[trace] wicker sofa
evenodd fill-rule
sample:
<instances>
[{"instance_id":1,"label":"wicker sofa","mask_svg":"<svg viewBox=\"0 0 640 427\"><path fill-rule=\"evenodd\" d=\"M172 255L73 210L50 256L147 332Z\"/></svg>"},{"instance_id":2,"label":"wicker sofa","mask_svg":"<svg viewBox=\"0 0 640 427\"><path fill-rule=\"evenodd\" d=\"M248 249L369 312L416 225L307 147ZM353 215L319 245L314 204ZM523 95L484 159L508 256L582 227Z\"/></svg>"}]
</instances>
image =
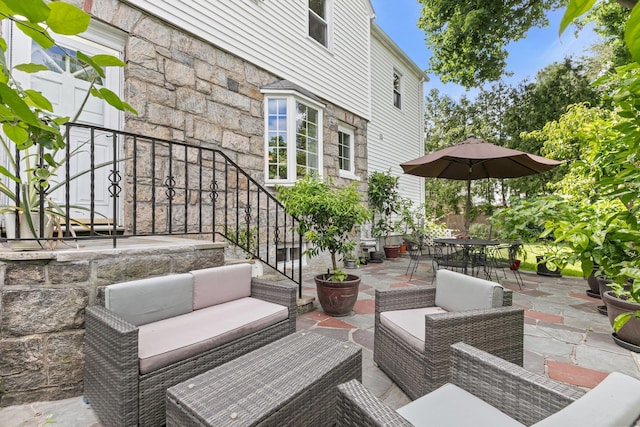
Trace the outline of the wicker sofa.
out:
<instances>
[{"instance_id":1,"label":"wicker sofa","mask_svg":"<svg viewBox=\"0 0 640 427\"><path fill-rule=\"evenodd\" d=\"M289 283L271 283L251 278L251 265L237 264L116 284L105 287L105 306L90 306L86 314L84 394L92 408L105 426L156 426L165 424L165 389L294 332L296 317L296 286Z\"/></svg>"},{"instance_id":2,"label":"wicker sofa","mask_svg":"<svg viewBox=\"0 0 640 427\"><path fill-rule=\"evenodd\" d=\"M374 361L411 399L415 399L448 382L450 361L450 346L456 342L463 341L511 362L522 365L523 359L523 342L524 312L522 308L512 307L512 293L497 283L442 269L436 272L435 285L376 290L375 299L375 318Z\"/></svg>"},{"instance_id":3,"label":"wicker sofa","mask_svg":"<svg viewBox=\"0 0 640 427\"><path fill-rule=\"evenodd\" d=\"M365 388L360 382L353 380L338 386L337 427L387 426L392 427L415 426L447 426L470 425L479 427L514 426L558 427L575 426L589 427L624 426L637 425L640 414L640 380L623 374L614 372L588 393L576 388L554 381L543 375L532 373L518 366L464 343L457 343L451 346L451 382L424 396L396 410L391 409Z\"/></svg>"}]
</instances>

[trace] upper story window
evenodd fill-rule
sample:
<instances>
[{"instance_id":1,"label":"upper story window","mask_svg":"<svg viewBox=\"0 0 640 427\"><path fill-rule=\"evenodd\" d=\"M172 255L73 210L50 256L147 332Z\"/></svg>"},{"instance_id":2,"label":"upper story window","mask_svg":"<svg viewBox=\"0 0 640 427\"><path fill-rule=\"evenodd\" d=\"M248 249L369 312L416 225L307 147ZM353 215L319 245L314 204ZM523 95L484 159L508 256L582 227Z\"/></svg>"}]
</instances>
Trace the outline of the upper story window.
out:
<instances>
[{"instance_id":1,"label":"upper story window","mask_svg":"<svg viewBox=\"0 0 640 427\"><path fill-rule=\"evenodd\" d=\"M338 131L338 152L339 172L339 176L346 178L357 179L355 172L355 143L354 132L352 128L344 126L339 126Z\"/></svg>"},{"instance_id":2,"label":"upper story window","mask_svg":"<svg viewBox=\"0 0 640 427\"><path fill-rule=\"evenodd\" d=\"M293 95L284 96L268 96L265 100L265 118L266 122L265 143L266 162L265 183L291 183L304 176L310 174L322 175L322 125L323 113L322 106L299 98Z\"/></svg>"},{"instance_id":3,"label":"upper story window","mask_svg":"<svg viewBox=\"0 0 640 427\"><path fill-rule=\"evenodd\" d=\"M400 109L402 108L402 77L400 73L394 70L393 75L393 102L394 106Z\"/></svg>"},{"instance_id":4,"label":"upper story window","mask_svg":"<svg viewBox=\"0 0 640 427\"><path fill-rule=\"evenodd\" d=\"M308 3L309 7L308 18L308 22L309 36L327 48L329 47L330 27L330 18L329 14L330 8L330 0L309 0Z\"/></svg>"}]
</instances>

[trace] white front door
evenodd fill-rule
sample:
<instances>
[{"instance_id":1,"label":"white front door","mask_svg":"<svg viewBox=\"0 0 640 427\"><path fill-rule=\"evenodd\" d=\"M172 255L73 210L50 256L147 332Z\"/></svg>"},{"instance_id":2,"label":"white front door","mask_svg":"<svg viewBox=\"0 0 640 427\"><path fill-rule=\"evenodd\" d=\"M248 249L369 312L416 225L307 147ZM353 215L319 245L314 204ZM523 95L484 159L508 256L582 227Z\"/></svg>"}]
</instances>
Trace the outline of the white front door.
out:
<instances>
[{"instance_id":1,"label":"white front door","mask_svg":"<svg viewBox=\"0 0 640 427\"><path fill-rule=\"evenodd\" d=\"M30 88L40 92L51 101L56 115L69 117L74 121L112 129L121 129L122 114L102 100L92 97L88 98L80 116L77 115L85 99L90 80L94 77L65 57L65 53L72 56L78 50L90 55L107 54L122 58L122 48L108 38L102 44L99 36L105 32L105 26L101 25L99 31L87 31L87 37L56 37L56 46L45 50L25 36L19 30L12 28L10 55L11 66L31 62L46 65L50 70L31 74L15 72L15 76L24 88ZM114 219L114 200L109 194L109 175L113 169L111 165L95 168L95 179L91 181L91 175L82 173L90 169L90 130L81 128L72 128L70 144L71 150L77 152L70 159L70 177L81 175L71 181L70 192L71 218L84 221L88 220L92 191L94 195L95 223L116 221L120 223L121 214L117 211ZM94 137L94 165L101 165L112 161L114 152L119 156L120 150L109 135L97 132ZM106 87L120 95L122 74L119 67L106 68L106 77L98 80L99 87ZM53 200L59 203L64 203L64 186L51 194ZM64 181L66 173L65 167L60 167L50 182ZM63 159L66 154L61 152L56 156L57 160Z\"/></svg>"}]
</instances>

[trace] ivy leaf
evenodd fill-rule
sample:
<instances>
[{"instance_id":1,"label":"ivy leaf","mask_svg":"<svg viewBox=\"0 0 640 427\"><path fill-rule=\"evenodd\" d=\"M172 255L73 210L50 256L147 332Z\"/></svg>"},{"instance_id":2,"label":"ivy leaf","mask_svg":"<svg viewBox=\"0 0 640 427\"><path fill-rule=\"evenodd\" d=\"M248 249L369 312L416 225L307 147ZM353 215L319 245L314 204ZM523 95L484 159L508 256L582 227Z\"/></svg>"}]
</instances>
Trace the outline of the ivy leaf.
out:
<instances>
[{"instance_id":1,"label":"ivy leaf","mask_svg":"<svg viewBox=\"0 0 640 427\"><path fill-rule=\"evenodd\" d=\"M625 41L633 58L638 62L640 62L640 6L636 5L632 10L629 18L626 25L625 30Z\"/></svg>"},{"instance_id":2,"label":"ivy leaf","mask_svg":"<svg viewBox=\"0 0 640 427\"><path fill-rule=\"evenodd\" d=\"M46 20L50 14L51 10L42 0L1 0L14 14L22 15L30 21L28 22L37 23L42 22ZM3 12L6 9L2 8Z\"/></svg>"},{"instance_id":3,"label":"ivy leaf","mask_svg":"<svg viewBox=\"0 0 640 427\"><path fill-rule=\"evenodd\" d=\"M0 83L0 97L5 104L22 120L27 123L36 126L41 126L36 116L23 99L19 97L15 90L12 89L4 83Z\"/></svg>"},{"instance_id":4,"label":"ivy leaf","mask_svg":"<svg viewBox=\"0 0 640 427\"><path fill-rule=\"evenodd\" d=\"M50 2L49 7L51 12L46 20L47 25L56 33L66 35L74 35L79 34L87 30L90 20L90 15L77 7L65 2Z\"/></svg>"},{"instance_id":5,"label":"ivy leaf","mask_svg":"<svg viewBox=\"0 0 640 427\"><path fill-rule=\"evenodd\" d=\"M617 332L632 318L633 314L633 313L629 312L625 312L620 314L615 318L613 326L613 329Z\"/></svg>"},{"instance_id":6,"label":"ivy leaf","mask_svg":"<svg viewBox=\"0 0 640 427\"><path fill-rule=\"evenodd\" d=\"M16 26L25 34L45 49L48 49L54 46L54 39L50 36L46 30L37 24L32 24L24 21L22 22L16 22Z\"/></svg>"},{"instance_id":7,"label":"ivy leaf","mask_svg":"<svg viewBox=\"0 0 640 427\"><path fill-rule=\"evenodd\" d=\"M566 10L561 22L559 29L559 37L563 33L570 23L580 16L585 13L590 9L591 9L595 2L595 0L569 0Z\"/></svg>"},{"instance_id":8,"label":"ivy leaf","mask_svg":"<svg viewBox=\"0 0 640 427\"><path fill-rule=\"evenodd\" d=\"M121 100L115 93L108 89L104 88L97 89L93 88L91 91L92 95L98 98L103 99L112 106L122 111L126 110L132 112L133 114L137 114L137 111L127 103Z\"/></svg>"},{"instance_id":9,"label":"ivy leaf","mask_svg":"<svg viewBox=\"0 0 640 427\"><path fill-rule=\"evenodd\" d=\"M28 140L29 136L28 132L24 128L20 126L16 126L8 123L3 123L2 129L6 136L17 144L22 144Z\"/></svg>"},{"instance_id":10,"label":"ivy leaf","mask_svg":"<svg viewBox=\"0 0 640 427\"><path fill-rule=\"evenodd\" d=\"M85 63L95 70L100 76L104 79L105 75L104 71L100 65L99 65L89 56L80 51L77 51L76 54L77 58Z\"/></svg>"},{"instance_id":11,"label":"ivy leaf","mask_svg":"<svg viewBox=\"0 0 640 427\"><path fill-rule=\"evenodd\" d=\"M47 98L43 96L41 92L38 92L34 90L29 89L24 92L28 95L28 101L36 107L48 111L53 112L53 107L51 103Z\"/></svg>"},{"instance_id":12,"label":"ivy leaf","mask_svg":"<svg viewBox=\"0 0 640 427\"><path fill-rule=\"evenodd\" d=\"M14 69L24 72L29 73L35 73L41 71L45 71L49 70L49 68L42 64L28 63L26 64L20 64L15 66Z\"/></svg>"},{"instance_id":13,"label":"ivy leaf","mask_svg":"<svg viewBox=\"0 0 640 427\"><path fill-rule=\"evenodd\" d=\"M123 67L126 65L123 61L116 57L112 55L102 54L98 54L91 57L91 58L97 65L105 67L108 66L116 66Z\"/></svg>"}]
</instances>

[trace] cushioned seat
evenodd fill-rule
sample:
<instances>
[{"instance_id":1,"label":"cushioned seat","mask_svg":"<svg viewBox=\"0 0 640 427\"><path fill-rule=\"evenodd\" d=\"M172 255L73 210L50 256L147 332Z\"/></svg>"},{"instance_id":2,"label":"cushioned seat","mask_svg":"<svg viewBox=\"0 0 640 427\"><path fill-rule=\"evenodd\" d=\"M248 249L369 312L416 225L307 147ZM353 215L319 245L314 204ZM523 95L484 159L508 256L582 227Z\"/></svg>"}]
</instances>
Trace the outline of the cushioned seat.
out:
<instances>
[{"instance_id":1,"label":"cushioned seat","mask_svg":"<svg viewBox=\"0 0 640 427\"><path fill-rule=\"evenodd\" d=\"M523 308L511 307L512 292L503 288L500 284L447 270L437 270L434 286L422 286L376 290L375 313L374 362L413 400L449 382L449 346L455 342L464 341L521 366L523 358L523 335L524 313Z\"/></svg>"},{"instance_id":2,"label":"cushioned seat","mask_svg":"<svg viewBox=\"0 0 640 427\"><path fill-rule=\"evenodd\" d=\"M193 312L143 325L139 327L138 346L138 353L141 373L147 373L232 341L287 319L288 315L288 308L284 306L249 297L239 299L197 310Z\"/></svg>"},{"instance_id":3,"label":"cushioned seat","mask_svg":"<svg viewBox=\"0 0 640 427\"><path fill-rule=\"evenodd\" d=\"M398 409L397 412L404 418L416 426L458 427L467 425L477 427L521 427L525 426L472 394L453 384L446 384L432 392Z\"/></svg>"},{"instance_id":4,"label":"cushioned seat","mask_svg":"<svg viewBox=\"0 0 640 427\"><path fill-rule=\"evenodd\" d=\"M582 390L553 380L543 375L534 373L464 343L460 342L451 346L451 382L394 411L355 380L339 385L338 390L337 425L341 427L387 426L391 427L452 426L496 427L507 426L558 427L576 426L585 427L607 427L630 426L640 420L640 380L618 372L611 373L594 388L585 394Z\"/></svg>"}]
</instances>

